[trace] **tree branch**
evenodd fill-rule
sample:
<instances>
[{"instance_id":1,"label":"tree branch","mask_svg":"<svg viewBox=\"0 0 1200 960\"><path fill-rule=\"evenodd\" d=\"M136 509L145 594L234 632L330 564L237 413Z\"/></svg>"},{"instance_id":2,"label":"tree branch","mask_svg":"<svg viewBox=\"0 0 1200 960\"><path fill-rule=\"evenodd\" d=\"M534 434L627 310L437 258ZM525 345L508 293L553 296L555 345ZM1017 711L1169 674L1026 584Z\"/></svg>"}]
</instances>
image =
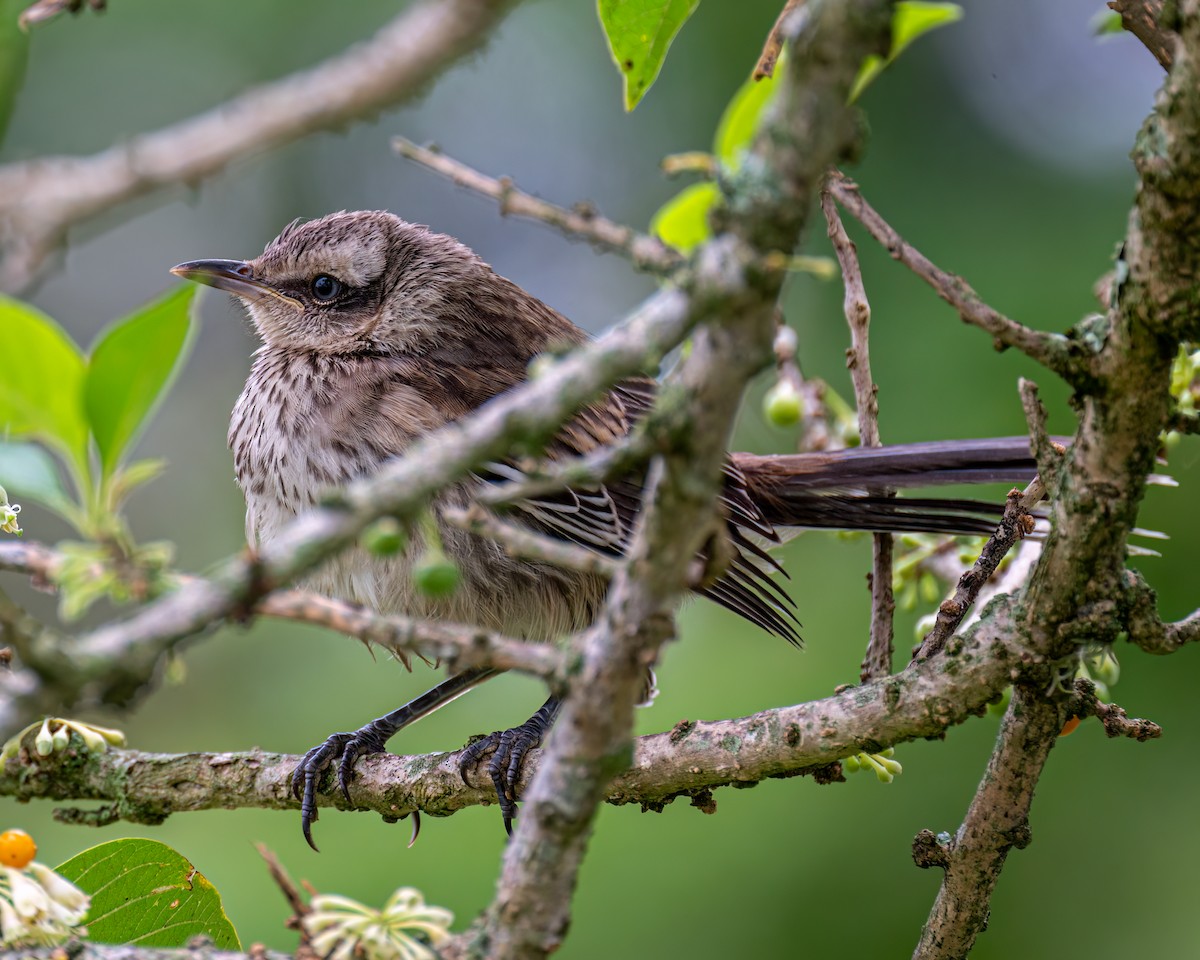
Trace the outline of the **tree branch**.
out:
<instances>
[{"instance_id":1,"label":"tree branch","mask_svg":"<svg viewBox=\"0 0 1200 960\"><path fill-rule=\"evenodd\" d=\"M673 633L673 614L698 549L716 533L716 504L728 438L746 381L769 360L776 302L782 283L781 271L763 271L764 255L795 247L815 197L822 170L849 146L857 132L844 102L863 56L885 43L891 5L880 0L835 3L812 1L790 18L784 28L791 47L787 75L744 164L742 182L733 183L712 217L717 235L697 252L692 273L682 284L691 314L700 322L678 374L691 424L666 436L664 453L653 463L644 504L624 565L616 574L601 618L574 644L582 659L548 744L540 770L525 797L520 825L506 850L496 896L480 924L458 941L462 956L541 958L559 946L569 923L569 904L597 805L629 750L633 710L646 668L656 660L658 649Z\"/></svg>"},{"instance_id":2,"label":"tree branch","mask_svg":"<svg viewBox=\"0 0 1200 960\"><path fill-rule=\"evenodd\" d=\"M1193 279L1200 274L1200 0L1182 0L1179 11L1182 40L1172 69L1132 153L1141 179L1119 264L1106 316L1086 320L1076 329L1075 343L1091 343L1087 377L1076 381L1077 436L1064 456L1052 506L1052 524L1039 560L1021 596L1015 631L1031 657L1050 665L1072 658L1081 643L1114 643L1124 628L1133 636L1154 634L1154 620L1145 613L1146 593L1129 603L1130 574L1124 569L1126 546L1172 405L1168 387L1172 359L1180 341L1200 334ZM988 898L1009 849L1028 843L1027 817L1033 789L1065 716L1065 695L1026 679L1017 685L991 761L955 842L928 859L945 861L946 876L914 956L924 959L965 956L987 920ZM1062 348L1043 342L1039 349L1054 355Z\"/></svg>"},{"instance_id":3,"label":"tree branch","mask_svg":"<svg viewBox=\"0 0 1200 960\"><path fill-rule=\"evenodd\" d=\"M913 956L920 960L961 959L968 955L989 914L991 894L1010 849L1027 847L1031 839L1028 818L1035 785L1065 720L1064 699L1049 702L1039 693L1018 685L1001 725L998 743L963 822L953 840L939 844L937 855L915 858L918 866L941 866L946 875Z\"/></svg>"},{"instance_id":4,"label":"tree branch","mask_svg":"<svg viewBox=\"0 0 1200 960\"><path fill-rule=\"evenodd\" d=\"M878 390L870 370L869 347L870 309L855 246L847 234L838 214L832 194L827 189L822 191L821 204L827 225L827 231L842 271L844 290L844 313L850 330L851 345L846 354L855 395L860 439L863 446L876 447L881 445L878 423ZM872 603L869 643L860 670L860 679L865 682L891 673L893 656L893 619L895 608L893 592L893 539L890 533L874 533L873 538L873 561L869 581ZM871 490L874 495L888 495L886 490Z\"/></svg>"},{"instance_id":5,"label":"tree branch","mask_svg":"<svg viewBox=\"0 0 1200 960\"><path fill-rule=\"evenodd\" d=\"M250 90L208 112L136 138L89 157L48 157L0 166L0 289L19 290L29 285L74 225L133 199L170 186L194 185L216 174L235 161L285 145L317 130L344 128L349 121L366 117L417 94L438 74L478 47L514 4L512 0L429 0L408 9L377 31L375 36L312 68Z\"/></svg>"},{"instance_id":6,"label":"tree branch","mask_svg":"<svg viewBox=\"0 0 1200 960\"><path fill-rule=\"evenodd\" d=\"M1163 0L1109 0L1108 7L1120 15L1124 29L1136 36L1156 59L1164 69L1169 71L1173 64L1174 50L1178 37L1174 32L1164 27L1161 22L1164 5Z\"/></svg>"},{"instance_id":7,"label":"tree branch","mask_svg":"<svg viewBox=\"0 0 1200 960\"><path fill-rule=\"evenodd\" d=\"M674 798L726 785L808 773L837 778L832 766L844 757L917 739L943 736L949 728L975 716L1011 682L1011 672L1027 669L1028 657L1010 639L1012 602L1000 599L972 628L949 644L944 658L910 667L902 673L813 702L769 710L743 718L711 722L680 721L671 731L636 739L634 750L601 788L601 798L617 804L639 804L657 810ZM0 772L0 794L24 800L103 801L114 818L154 824L173 813L222 808L295 809L289 778L299 757L260 751L173 755L124 750L85 754L76 738L67 751L42 758L25 749ZM488 776L472 775L469 787L458 774L458 752L411 756L375 755L361 759L350 787L353 809L374 811L391 820L417 810L440 816L496 799ZM517 789L522 794L550 759L547 748L530 754ZM337 790L316 796L320 806L346 808ZM530 794L521 821L531 817Z\"/></svg>"},{"instance_id":8,"label":"tree branch","mask_svg":"<svg viewBox=\"0 0 1200 960\"><path fill-rule=\"evenodd\" d=\"M132 698L154 679L162 659L188 637L179 635L126 637L122 645L115 642L100 655L30 618L0 595L0 636L16 650L20 669L0 675L0 734L9 735L27 724L30 717L74 708L90 702L112 702L118 693ZM315 624L386 648L408 666L408 653L440 659L459 669L488 666L503 670L515 670L552 680L562 672L564 662L561 652L549 646L531 644L471 626L379 614L359 605L296 590L280 590L258 600L252 609L253 614ZM61 558L57 551L36 542L0 542L0 569L27 574L44 583L52 583ZM203 583L196 578L180 577L180 583Z\"/></svg>"},{"instance_id":9,"label":"tree branch","mask_svg":"<svg viewBox=\"0 0 1200 960\"><path fill-rule=\"evenodd\" d=\"M940 297L958 311L962 320L991 334L998 349L1015 348L1071 382L1084 373L1083 359L1073 354L1070 341L1064 336L1034 330L1006 317L985 303L965 280L938 267L903 239L863 198L857 184L838 171L831 171L827 188L844 208L862 224L893 258L906 266L933 288Z\"/></svg>"},{"instance_id":10,"label":"tree branch","mask_svg":"<svg viewBox=\"0 0 1200 960\"><path fill-rule=\"evenodd\" d=\"M513 215L547 223L574 239L584 239L594 246L626 256L637 269L667 275L685 263L682 256L659 240L602 217L589 204L581 203L570 210L548 202L517 189L509 177L493 178L433 149L420 146L402 137L395 137L391 146L400 156L418 163L449 179L455 184L497 201L502 216Z\"/></svg>"}]
</instances>

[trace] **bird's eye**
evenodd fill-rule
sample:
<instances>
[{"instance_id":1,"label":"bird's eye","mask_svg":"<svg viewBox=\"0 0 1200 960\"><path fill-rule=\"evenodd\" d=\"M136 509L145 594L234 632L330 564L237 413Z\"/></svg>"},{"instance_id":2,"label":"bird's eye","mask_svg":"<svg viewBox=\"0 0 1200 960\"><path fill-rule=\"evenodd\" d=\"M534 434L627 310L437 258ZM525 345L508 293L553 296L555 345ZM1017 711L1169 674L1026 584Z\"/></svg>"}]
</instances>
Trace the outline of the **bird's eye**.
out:
<instances>
[{"instance_id":1,"label":"bird's eye","mask_svg":"<svg viewBox=\"0 0 1200 960\"><path fill-rule=\"evenodd\" d=\"M316 300L329 301L337 297L344 289L343 283L330 275L322 274L315 277L311 284L311 291Z\"/></svg>"}]
</instances>

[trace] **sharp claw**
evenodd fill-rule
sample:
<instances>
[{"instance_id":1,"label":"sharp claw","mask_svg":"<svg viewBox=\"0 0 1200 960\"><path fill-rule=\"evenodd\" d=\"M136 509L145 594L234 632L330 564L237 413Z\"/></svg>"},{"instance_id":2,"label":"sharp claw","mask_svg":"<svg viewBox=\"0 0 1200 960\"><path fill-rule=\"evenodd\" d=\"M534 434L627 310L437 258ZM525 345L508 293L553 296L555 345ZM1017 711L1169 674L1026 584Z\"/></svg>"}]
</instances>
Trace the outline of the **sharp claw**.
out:
<instances>
[{"instance_id":1,"label":"sharp claw","mask_svg":"<svg viewBox=\"0 0 1200 960\"><path fill-rule=\"evenodd\" d=\"M314 852L320 852L319 849L313 840L311 832L311 824L309 820L305 818L302 818L302 832L307 843Z\"/></svg>"},{"instance_id":2,"label":"sharp claw","mask_svg":"<svg viewBox=\"0 0 1200 960\"><path fill-rule=\"evenodd\" d=\"M504 826L507 836L511 838L513 832L512 829L512 818L507 816L506 815L503 819Z\"/></svg>"},{"instance_id":3,"label":"sharp claw","mask_svg":"<svg viewBox=\"0 0 1200 960\"><path fill-rule=\"evenodd\" d=\"M413 828L410 840L408 844L408 850L413 847L420 833L421 825L420 810L414 810L412 814Z\"/></svg>"},{"instance_id":4,"label":"sharp claw","mask_svg":"<svg viewBox=\"0 0 1200 960\"><path fill-rule=\"evenodd\" d=\"M314 780L310 773L305 775L305 798L302 804L301 819L303 836L307 843L314 852L320 852L313 840L311 830L312 824L318 817L315 804L314 785Z\"/></svg>"}]
</instances>

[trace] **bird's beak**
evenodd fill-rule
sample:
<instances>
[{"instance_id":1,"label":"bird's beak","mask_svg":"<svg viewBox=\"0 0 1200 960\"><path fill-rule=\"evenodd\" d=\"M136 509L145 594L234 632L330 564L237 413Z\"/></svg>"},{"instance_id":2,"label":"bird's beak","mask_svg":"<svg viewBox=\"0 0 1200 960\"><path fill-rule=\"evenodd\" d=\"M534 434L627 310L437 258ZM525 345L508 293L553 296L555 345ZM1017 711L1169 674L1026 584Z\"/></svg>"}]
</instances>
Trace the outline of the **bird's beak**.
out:
<instances>
[{"instance_id":1,"label":"bird's beak","mask_svg":"<svg viewBox=\"0 0 1200 960\"><path fill-rule=\"evenodd\" d=\"M294 299L281 293L263 281L254 278L252 266L246 261L215 259L184 262L170 269L170 273L188 280L220 289L244 299L253 301L271 297L299 306Z\"/></svg>"}]
</instances>

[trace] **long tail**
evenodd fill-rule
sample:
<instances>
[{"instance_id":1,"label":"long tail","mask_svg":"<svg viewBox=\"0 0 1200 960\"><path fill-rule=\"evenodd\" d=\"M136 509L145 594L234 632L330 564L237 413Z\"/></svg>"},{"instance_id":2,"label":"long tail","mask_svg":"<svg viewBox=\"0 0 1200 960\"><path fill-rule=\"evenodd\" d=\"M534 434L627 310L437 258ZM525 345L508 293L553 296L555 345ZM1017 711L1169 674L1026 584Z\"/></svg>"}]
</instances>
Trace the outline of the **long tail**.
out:
<instances>
[{"instance_id":1,"label":"long tail","mask_svg":"<svg viewBox=\"0 0 1200 960\"><path fill-rule=\"evenodd\" d=\"M766 456L734 454L733 462L744 478L748 494L771 526L858 530L881 532L921 532L963 534L990 534L1003 510L1003 501L988 502L961 498L911 498L882 496L870 491L931 486L940 484L1027 483L1036 474L1036 464L1029 452L1028 436L991 439L928 442L818 453Z\"/></svg>"}]
</instances>

